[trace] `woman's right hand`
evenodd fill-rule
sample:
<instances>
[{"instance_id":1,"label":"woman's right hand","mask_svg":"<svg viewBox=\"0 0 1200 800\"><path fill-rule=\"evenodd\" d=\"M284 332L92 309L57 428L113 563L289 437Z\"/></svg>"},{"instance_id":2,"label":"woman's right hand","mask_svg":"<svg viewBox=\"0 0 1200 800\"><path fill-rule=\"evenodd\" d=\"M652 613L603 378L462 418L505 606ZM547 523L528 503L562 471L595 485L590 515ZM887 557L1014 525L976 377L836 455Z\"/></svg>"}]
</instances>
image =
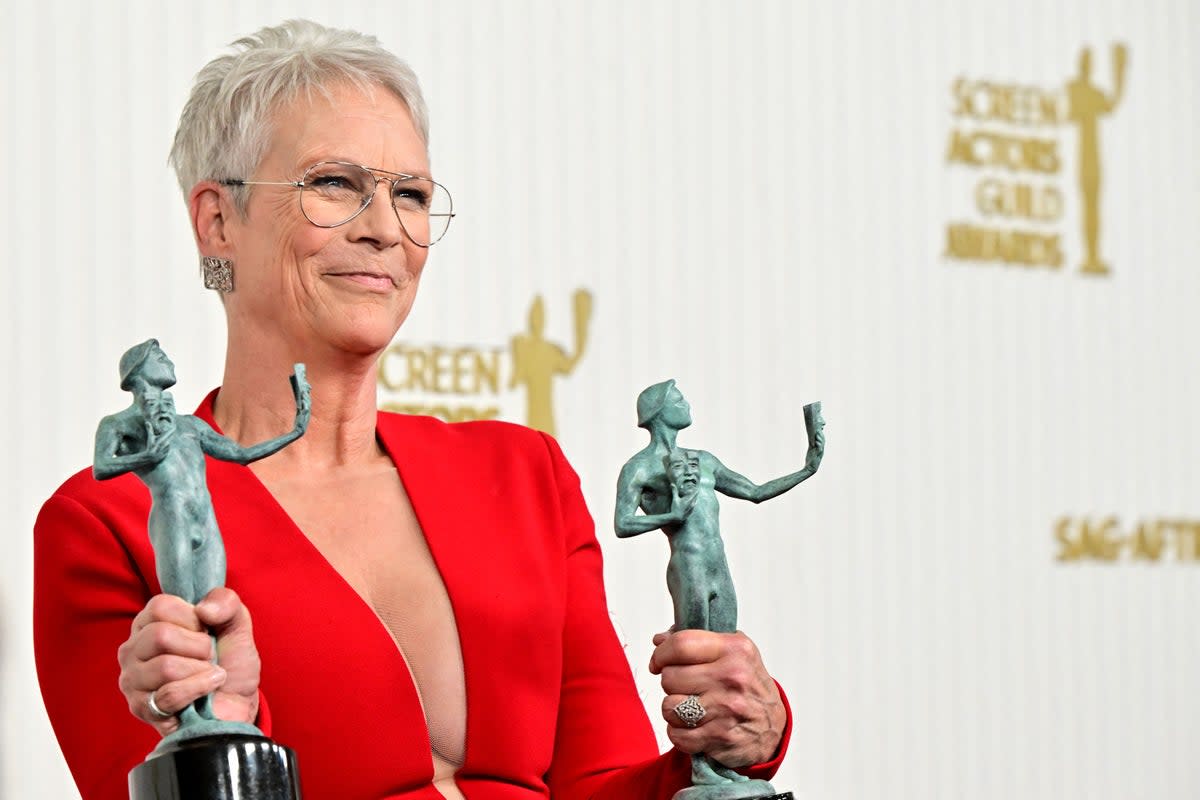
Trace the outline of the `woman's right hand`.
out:
<instances>
[{"instance_id":1,"label":"woman's right hand","mask_svg":"<svg viewBox=\"0 0 1200 800\"><path fill-rule=\"evenodd\" d=\"M151 599L133 621L130 637L117 650L121 668L119 685L134 716L153 726L164 736L179 728L179 717L161 718L151 710L148 700L152 691L158 708L165 712L176 714L204 695L215 691L212 710L219 719L254 723L258 713L258 689L261 665L253 637L250 614L235 592L219 586L194 606L173 595L160 594ZM211 631L216 636L219 665L211 664Z\"/></svg>"}]
</instances>

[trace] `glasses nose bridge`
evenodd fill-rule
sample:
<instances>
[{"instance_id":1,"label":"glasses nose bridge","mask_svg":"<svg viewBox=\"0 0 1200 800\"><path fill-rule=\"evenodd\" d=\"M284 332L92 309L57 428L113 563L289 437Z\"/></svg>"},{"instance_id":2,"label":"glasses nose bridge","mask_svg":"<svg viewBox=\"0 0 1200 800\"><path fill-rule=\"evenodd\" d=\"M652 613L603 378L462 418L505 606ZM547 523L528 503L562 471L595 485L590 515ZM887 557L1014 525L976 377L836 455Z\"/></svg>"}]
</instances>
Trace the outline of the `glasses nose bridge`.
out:
<instances>
[{"instance_id":1,"label":"glasses nose bridge","mask_svg":"<svg viewBox=\"0 0 1200 800\"><path fill-rule=\"evenodd\" d=\"M377 175L368 168L362 168L370 177L373 182L371 189L364 197L363 207L370 205L378 191L380 183L388 183L388 202L403 227L403 222L399 216L399 212L394 203L394 190L397 182L403 179L402 177L393 177Z\"/></svg>"},{"instance_id":2,"label":"glasses nose bridge","mask_svg":"<svg viewBox=\"0 0 1200 800\"><path fill-rule=\"evenodd\" d=\"M368 175L373 182L370 191L365 193L360 210L356 216L366 210L372 203L378 191L380 183L388 183L387 204L390 208L405 237L411 238L393 198L395 184L403 178L377 175L368 168L362 167L363 171Z\"/></svg>"},{"instance_id":3,"label":"glasses nose bridge","mask_svg":"<svg viewBox=\"0 0 1200 800\"><path fill-rule=\"evenodd\" d=\"M364 173L369 176L370 180L372 181L370 190L364 194L364 208L372 202L378 190L379 184L383 182L389 183L389 202L391 194L391 188L394 184L394 179L383 176L378 176L366 168L362 168Z\"/></svg>"}]
</instances>

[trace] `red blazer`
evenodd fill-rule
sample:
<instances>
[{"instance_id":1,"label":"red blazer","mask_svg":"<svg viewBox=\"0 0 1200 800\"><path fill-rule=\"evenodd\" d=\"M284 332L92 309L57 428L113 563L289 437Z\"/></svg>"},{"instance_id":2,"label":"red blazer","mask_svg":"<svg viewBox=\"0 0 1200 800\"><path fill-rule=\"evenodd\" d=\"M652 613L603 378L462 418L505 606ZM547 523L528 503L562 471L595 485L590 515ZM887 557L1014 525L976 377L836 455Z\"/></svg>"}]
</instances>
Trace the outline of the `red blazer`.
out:
<instances>
[{"instance_id":1,"label":"red blazer","mask_svg":"<svg viewBox=\"0 0 1200 800\"><path fill-rule=\"evenodd\" d=\"M467 799L666 798L689 782L689 759L675 750L661 755L607 613L600 549L577 481L553 438L497 421L447 424L432 418L379 413L376 431L402 478L453 604L462 649L468 707L465 760L455 779ZM304 794L308 800L395 798L441 800L433 786L427 730L415 688L395 642L366 604L312 545L248 468L209 459L207 481L227 551L228 581L250 608L262 661L260 725L269 736L297 751ZM159 735L131 715L117 685L116 650L145 601L160 591L146 529L150 498L146 487L131 473L99 484L87 470L72 477L45 503L35 526L34 638L39 680L50 719L84 800L126 800L128 771L153 750ZM776 759L747 771L755 777L770 777L780 762L791 727ZM212 425L212 393L196 414Z\"/></svg>"}]
</instances>

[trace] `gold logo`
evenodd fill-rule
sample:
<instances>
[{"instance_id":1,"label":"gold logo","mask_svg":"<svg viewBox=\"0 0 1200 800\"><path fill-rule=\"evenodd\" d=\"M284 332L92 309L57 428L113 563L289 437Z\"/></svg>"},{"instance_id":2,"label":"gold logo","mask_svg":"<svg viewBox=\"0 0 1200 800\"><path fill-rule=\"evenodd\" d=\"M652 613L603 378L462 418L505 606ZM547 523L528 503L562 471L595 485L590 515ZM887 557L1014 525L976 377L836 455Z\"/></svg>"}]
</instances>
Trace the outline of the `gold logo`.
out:
<instances>
[{"instance_id":1,"label":"gold logo","mask_svg":"<svg viewBox=\"0 0 1200 800\"><path fill-rule=\"evenodd\" d=\"M574 342L570 352L545 337L546 309L541 296L536 296L530 305L526 330L513 336L507 354L502 347L392 344L384 353L379 362L377 380L381 395L381 409L403 413L432 415L451 422L498 418L516 390L523 387L526 407L525 424L556 436L553 395L555 378L571 375L586 352L593 302L591 292L579 288L573 295Z\"/></svg>"},{"instance_id":2,"label":"gold logo","mask_svg":"<svg viewBox=\"0 0 1200 800\"><path fill-rule=\"evenodd\" d=\"M1172 519L1147 519L1128 526L1122 525L1116 516L1099 518L1081 518L1063 517L1055 523L1053 533L1059 547L1057 560L1061 562L1093 561L1110 562L1125 560L1156 562L1164 559L1185 562L1200 562L1200 520Z\"/></svg>"},{"instance_id":3,"label":"gold logo","mask_svg":"<svg viewBox=\"0 0 1200 800\"><path fill-rule=\"evenodd\" d=\"M1084 47L1079 55L1078 72L1061 87L1050 88L959 78L951 85L955 126L951 131L947 151L947 163L985 172L973 191L974 206L982 221L951 221L946 228L945 257L957 260L1006 263L1058 269L1064 262L1061 223L1066 204L1061 186L1060 128L1069 124L1075 128L1083 256L1078 270L1085 275L1108 275L1111 269L1101 256L1101 173L1100 120L1114 111L1123 97L1128 51L1124 44L1114 44L1111 52L1112 92L1108 93L1093 82L1091 49Z\"/></svg>"}]
</instances>

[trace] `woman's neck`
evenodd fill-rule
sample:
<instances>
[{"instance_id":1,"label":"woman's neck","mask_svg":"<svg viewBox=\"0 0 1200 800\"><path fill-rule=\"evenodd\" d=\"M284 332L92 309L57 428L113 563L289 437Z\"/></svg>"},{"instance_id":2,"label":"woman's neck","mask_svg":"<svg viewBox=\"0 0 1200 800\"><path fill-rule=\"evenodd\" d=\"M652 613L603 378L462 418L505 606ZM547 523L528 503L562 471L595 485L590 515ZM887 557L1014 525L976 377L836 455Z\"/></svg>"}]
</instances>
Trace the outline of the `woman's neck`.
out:
<instances>
[{"instance_id":1,"label":"woman's neck","mask_svg":"<svg viewBox=\"0 0 1200 800\"><path fill-rule=\"evenodd\" d=\"M305 435L275 455L256 464L255 470L262 477L276 473L298 477L297 469L318 470L328 466L369 465L384 455L375 437L376 415L376 357L371 354L348 354L325 348L307 348L303 357L312 394L312 417ZM229 345L223 382L214 410L214 418L224 434L245 446L281 435L295 424L296 404L289 379L298 354L259 341L253 349Z\"/></svg>"}]
</instances>

